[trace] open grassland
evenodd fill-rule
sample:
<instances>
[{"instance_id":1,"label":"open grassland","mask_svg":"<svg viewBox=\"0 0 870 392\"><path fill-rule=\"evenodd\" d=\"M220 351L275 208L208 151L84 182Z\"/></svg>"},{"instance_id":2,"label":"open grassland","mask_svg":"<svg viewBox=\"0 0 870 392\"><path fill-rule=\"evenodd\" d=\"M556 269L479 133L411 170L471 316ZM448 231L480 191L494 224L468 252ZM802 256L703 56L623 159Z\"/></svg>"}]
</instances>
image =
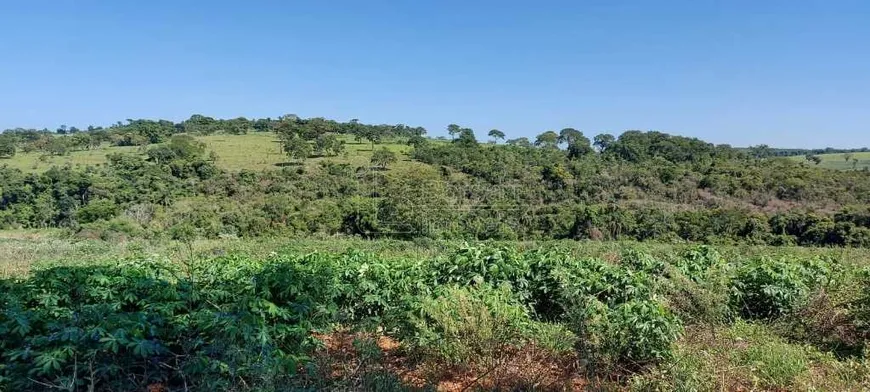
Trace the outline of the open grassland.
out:
<instances>
[{"instance_id":1,"label":"open grassland","mask_svg":"<svg viewBox=\"0 0 870 392\"><path fill-rule=\"evenodd\" d=\"M281 147L274 133L264 132L239 135L224 134L204 136L196 136L196 139L204 143L208 151L213 151L217 157L217 164L220 168L231 171L246 170L258 171L279 169L286 166L294 166L300 163L291 160L281 151ZM98 148L70 152L66 155L56 156L48 155L42 152L18 153L13 157L0 159L0 164L19 169L28 173L42 172L53 166L63 166L68 165L80 167L107 163L107 155L115 153L141 154L144 148L128 146L121 147L104 144ZM339 139L345 141L345 151L337 156L317 156L306 159L303 164L307 167L314 167L325 161L341 164L349 164L354 167L371 165L372 145L366 141L359 142L350 137L343 135ZM385 148L396 153L398 161L390 167L402 170L421 165L412 161L407 155L411 147L393 140L387 140L382 143L374 145L375 149Z\"/></svg>"},{"instance_id":2,"label":"open grassland","mask_svg":"<svg viewBox=\"0 0 870 392\"><path fill-rule=\"evenodd\" d=\"M843 154L821 154L816 156L822 159L821 163L817 166L824 168L839 170L861 170L870 167L870 152L855 152L857 153ZM788 158L793 160L806 162L806 158L803 156L793 156ZM847 160L847 155L851 159Z\"/></svg>"},{"instance_id":3,"label":"open grassland","mask_svg":"<svg viewBox=\"0 0 870 392\"><path fill-rule=\"evenodd\" d=\"M14 157L8 158L0 158L0 166L7 165L12 168L19 169L27 173L36 173L45 171L54 166L61 166L70 165L76 167L90 166L103 164L107 162L106 156L113 153L138 153L139 149L138 147L127 146L121 147L104 144L102 146L89 150L73 151L66 155L57 156L48 155L40 151L27 153L19 151Z\"/></svg>"},{"instance_id":4,"label":"open grassland","mask_svg":"<svg viewBox=\"0 0 870 392\"><path fill-rule=\"evenodd\" d=\"M197 137L197 139L205 143L208 150L214 151L218 158L217 165L222 168L230 171L242 170L253 170L257 171L278 169L285 166L292 166L298 163L290 160L281 150L281 146L276 137L273 133L252 133L244 135L214 135ZM341 164L349 164L354 167L371 165L372 145L366 142L357 142L352 137L343 136L339 139L345 141L345 151L337 156L312 157L305 160L304 164L308 167L313 167L325 161ZM379 144L375 145L375 149L386 148L398 154L399 159L394 166L400 169L411 167L416 164L410 160L407 155L412 147L390 141Z\"/></svg>"}]
</instances>

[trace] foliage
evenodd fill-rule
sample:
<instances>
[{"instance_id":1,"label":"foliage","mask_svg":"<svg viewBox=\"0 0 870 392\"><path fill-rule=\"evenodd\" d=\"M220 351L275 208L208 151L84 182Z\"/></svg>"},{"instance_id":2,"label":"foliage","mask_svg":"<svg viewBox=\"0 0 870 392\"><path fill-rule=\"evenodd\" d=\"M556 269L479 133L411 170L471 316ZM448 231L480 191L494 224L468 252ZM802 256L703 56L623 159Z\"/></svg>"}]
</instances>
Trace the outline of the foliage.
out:
<instances>
[{"instance_id":1,"label":"foliage","mask_svg":"<svg viewBox=\"0 0 870 392\"><path fill-rule=\"evenodd\" d=\"M767 323L801 315L794 312L814 291L848 278L857 295L844 305L861 341L866 342L867 289L864 272L841 273L840 264L807 254L776 258L740 257L746 249L688 246L678 252L653 252L656 247L637 245L612 247L588 242L570 249L557 242L537 246L476 243L438 249L435 253L379 255L350 248L343 252L280 252L257 258L236 255L199 257L172 262L154 256L47 264L20 278L0 280L0 356L0 389L43 390L48 385L63 389L140 390L156 385L171 389L265 390L320 385L311 375L324 371L312 358L318 338L336 326L395 338L416 359L441 370L452 368L480 375L503 366L518 355L579 360L589 380L624 373L633 385L642 390L669 390L678 385L694 386L717 385L720 375L727 375L744 388L804 388L819 381L811 378L817 366L824 366L827 389L846 390L867 381L870 373L860 358L850 362L827 356L816 348L781 339ZM193 238L203 226L182 220L170 234L192 247L180 254L193 255ZM377 365L362 379L373 385L400 385ZM360 246L402 250L415 245L405 242L357 242ZM369 362L384 360L373 347L358 346ZM712 299L735 308L726 318ZM762 319L764 323L748 324L739 317ZM791 333L788 338L810 343L809 339ZM262 250L259 242L250 249Z\"/></svg>"},{"instance_id":2,"label":"foliage","mask_svg":"<svg viewBox=\"0 0 870 392\"><path fill-rule=\"evenodd\" d=\"M315 270L283 265L256 266L244 259L226 259L219 263L193 265L185 272L177 265L158 260L140 259L114 266L61 267L40 271L22 283L3 282L10 289L3 292L4 311L0 318L5 366L0 373L14 390L34 390L50 385L71 389L94 388L98 390L143 389L152 384L199 389L229 389L240 383L253 383L264 386L277 385L293 373L311 347L310 330L322 324L332 285ZM294 282L288 288L283 282Z\"/></svg>"},{"instance_id":3,"label":"foliage","mask_svg":"<svg viewBox=\"0 0 870 392\"><path fill-rule=\"evenodd\" d=\"M747 318L767 318L776 317L790 312L805 301L812 290L826 284L831 273L831 266L826 261L815 259L795 261L786 259L777 260L766 258L760 258L743 263L736 270L732 285L732 293L731 304Z\"/></svg>"},{"instance_id":4,"label":"foliage","mask_svg":"<svg viewBox=\"0 0 870 392\"><path fill-rule=\"evenodd\" d=\"M10 158L14 156L16 152L16 141L12 137L4 136L0 136L0 157Z\"/></svg>"},{"instance_id":5,"label":"foliage","mask_svg":"<svg viewBox=\"0 0 870 392\"><path fill-rule=\"evenodd\" d=\"M312 146L306 141L298 135L291 135L286 137L282 141L282 146L285 153L292 159L304 160L310 156L313 150Z\"/></svg>"},{"instance_id":6,"label":"foliage","mask_svg":"<svg viewBox=\"0 0 870 392\"><path fill-rule=\"evenodd\" d=\"M61 134L47 130L17 129L4 131L1 140L16 147L17 155L3 162L25 170L0 167L0 228L78 228L135 214L146 204L151 212L128 232L148 237L166 237L172 226L189 217L196 224L198 237L317 236L341 233L372 238L457 238L473 240L595 239L729 244L870 247L870 221L866 206L870 201L870 175L859 170L832 171L781 158L763 148L742 149L656 132L627 131L618 136L599 134L592 144L583 132L573 128L544 132L536 147L525 138L510 139L504 144L479 145L471 129L451 123L452 143L425 139L425 129L398 124L370 124L286 115L276 118L222 120L195 114L185 121L132 119L105 127L64 127ZM91 202L113 203L115 216L94 216L89 212L77 213ZM220 142L249 132L235 140L258 140L257 144L236 149ZM274 152L279 150L297 162L288 163ZM409 145L413 146L408 159L400 158ZM498 131L489 136L499 141L504 134ZM393 169L379 174L371 166ZM371 141L372 147L349 143ZM406 207L405 199L419 204Z\"/></svg>"},{"instance_id":7,"label":"foliage","mask_svg":"<svg viewBox=\"0 0 870 392\"><path fill-rule=\"evenodd\" d=\"M380 167L384 169L390 164L396 162L397 159L395 153L385 148L381 148L381 149L374 152L371 159L371 163Z\"/></svg>"},{"instance_id":8,"label":"foliage","mask_svg":"<svg viewBox=\"0 0 870 392\"><path fill-rule=\"evenodd\" d=\"M424 298L420 305L420 317L415 320L416 334L413 345L420 355L433 359L449 367L488 368L496 365L500 358L511 354L513 350L535 341L543 329L549 332L549 343L553 349L570 350L575 339L570 332L553 328L531 320L526 308L513 297L509 289L492 287L484 284L468 288L446 286L432 297Z\"/></svg>"}]
</instances>

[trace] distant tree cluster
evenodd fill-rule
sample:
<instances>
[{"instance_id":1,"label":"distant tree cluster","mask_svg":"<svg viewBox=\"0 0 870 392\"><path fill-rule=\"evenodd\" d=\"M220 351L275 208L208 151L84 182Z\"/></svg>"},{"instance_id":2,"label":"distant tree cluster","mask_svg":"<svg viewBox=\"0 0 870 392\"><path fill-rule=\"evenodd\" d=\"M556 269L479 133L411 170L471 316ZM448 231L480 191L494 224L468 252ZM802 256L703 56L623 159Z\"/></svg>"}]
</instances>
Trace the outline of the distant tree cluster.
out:
<instances>
[{"instance_id":1,"label":"distant tree cluster","mask_svg":"<svg viewBox=\"0 0 870 392\"><path fill-rule=\"evenodd\" d=\"M532 139L511 138L498 130L490 130L484 143L479 142L473 130L453 123L446 129L451 138L437 141L426 138L424 129L397 125L365 125L356 120L344 122L287 115L274 120L216 120L197 115L179 124L164 121L132 120L106 128L77 129L64 127L63 133L17 129L0 135L0 157L10 157L20 151L43 151L47 154L63 154L73 149L96 148L105 143L142 146L142 154L110 154L105 166L80 168L56 167L35 175L0 165L0 228L65 227L81 236L169 237L178 238L237 236L340 234L367 237L509 239L621 239L715 243L790 244L813 246L870 246L870 171L833 171L787 159L759 158L761 153L658 132L627 131L618 136L601 133L591 138L575 127L543 132ZM331 157L343 154L344 142L352 137L372 150L368 160L355 165L322 160L317 164L262 172L221 170L197 136L217 132L252 132L275 132L283 152L297 161L314 156ZM394 143L405 143L413 147L408 157L418 162L409 170L384 171L400 159Z\"/></svg>"},{"instance_id":2,"label":"distant tree cluster","mask_svg":"<svg viewBox=\"0 0 870 392\"><path fill-rule=\"evenodd\" d=\"M419 127L409 127L401 124L397 125L373 125L363 124L355 119L345 123L319 118L302 119L294 115L284 115L271 127L280 139L284 152L293 159L303 160L314 154L321 156L335 156L341 154L345 147L345 142L339 139L337 135L348 135L353 137L358 141L366 140L370 143L373 153L375 144L380 143L386 138L411 140L417 138L422 138L426 133L426 129Z\"/></svg>"},{"instance_id":3,"label":"distant tree cluster","mask_svg":"<svg viewBox=\"0 0 870 392\"><path fill-rule=\"evenodd\" d=\"M274 132L279 136L284 152L294 159L304 159L312 155L325 156L339 155L344 149L344 143L336 135L350 135L359 140L367 140L373 146L385 139L422 137L427 131L421 127L411 127L403 125L375 125L363 124L356 120L341 122L319 118L304 119L294 115L285 115L276 119L268 118L250 120L243 117L225 120L196 114L178 124L167 120L128 119L124 122L118 122L108 127L90 126L84 129L63 125L54 131L16 128L5 130L0 138L0 157L12 157L16 151L29 152L37 151L49 155L65 155L69 152L99 148L103 144L114 146L144 146L166 142L175 134L202 135L221 134L245 134L251 132Z\"/></svg>"},{"instance_id":4,"label":"distant tree cluster","mask_svg":"<svg viewBox=\"0 0 870 392\"><path fill-rule=\"evenodd\" d=\"M825 154L840 154L860 152L866 152L870 151L867 147L847 149L840 149L829 147L821 149L795 149L773 148L764 144L753 146L746 148L749 154L757 158L783 157L794 156L811 156Z\"/></svg>"}]
</instances>

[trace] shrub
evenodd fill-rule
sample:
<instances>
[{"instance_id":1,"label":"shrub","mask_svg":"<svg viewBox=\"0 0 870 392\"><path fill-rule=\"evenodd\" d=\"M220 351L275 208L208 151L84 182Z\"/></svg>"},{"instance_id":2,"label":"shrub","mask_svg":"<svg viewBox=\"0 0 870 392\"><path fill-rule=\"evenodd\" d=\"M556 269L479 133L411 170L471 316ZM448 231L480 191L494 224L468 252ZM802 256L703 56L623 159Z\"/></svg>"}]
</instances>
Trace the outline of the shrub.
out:
<instances>
[{"instance_id":1,"label":"shrub","mask_svg":"<svg viewBox=\"0 0 870 392\"><path fill-rule=\"evenodd\" d=\"M719 324L732 318L732 312L729 304L732 268L722 260L720 255L713 248L706 246L698 246L688 250L666 267L666 274L668 278L664 283L663 291L667 297L670 308L676 312L685 323L701 323L710 325Z\"/></svg>"},{"instance_id":2,"label":"shrub","mask_svg":"<svg viewBox=\"0 0 870 392\"><path fill-rule=\"evenodd\" d=\"M678 271L690 279L696 282L704 280L707 273L714 267L721 266L724 262L719 253L713 248L709 246L696 246L684 252L681 257L677 258L673 264Z\"/></svg>"},{"instance_id":3,"label":"shrub","mask_svg":"<svg viewBox=\"0 0 870 392\"><path fill-rule=\"evenodd\" d=\"M786 259L774 260L766 258L761 258L744 263L738 267L732 285L732 292L731 303L734 308L741 312L744 317L753 318L769 318L776 317L791 311L806 300L812 289L824 284L831 273L831 267L827 262L817 259L799 261Z\"/></svg>"},{"instance_id":4,"label":"shrub","mask_svg":"<svg viewBox=\"0 0 870 392\"><path fill-rule=\"evenodd\" d=\"M147 386L157 384L172 389L231 389L240 384L253 384L267 389L287 382L313 346L309 331L324 325L329 313L332 283L329 274L315 268L299 268L294 262L259 266L246 259L222 259L215 263L195 263L185 268L159 260L137 259L110 266L54 267L38 271L23 281L2 283L0 325L2 359L5 365L0 371L0 387L16 390L42 390L46 384L70 390L145 390Z\"/></svg>"},{"instance_id":5,"label":"shrub","mask_svg":"<svg viewBox=\"0 0 870 392\"><path fill-rule=\"evenodd\" d=\"M494 286L508 285L514 293L524 300L528 299L528 292L530 284L528 277L530 271L528 261L512 247L481 246L474 246L465 244L455 251L446 258L436 260L432 265L436 278L440 284L455 284L464 285L488 283Z\"/></svg>"},{"instance_id":6,"label":"shrub","mask_svg":"<svg viewBox=\"0 0 870 392\"><path fill-rule=\"evenodd\" d=\"M861 328L863 316L859 306L852 308L860 299L865 289L853 282L843 282L839 286L824 290L818 290L810 295L806 302L795 310L791 316L786 318L779 326L782 331L782 335L788 337L792 340L810 343L823 350L830 351L841 356L859 356L864 345L863 334Z\"/></svg>"},{"instance_id":7,"label":"shrub","mask_svg":"<svg viewBox=\"0 0 870 392\"><path fill-rule=\"evenodd\" d=\"M514 297L506 286L495 288L488 285L482 285L472 288L450 286L443 289L435 296L423 299L419 316L415 323L417 333L413 343L414 350L422 357L442 363L449 367L456 367L468 369L488 369L496 366L514 351L528 344L537 344L557 352L566 350L573 346L574 340L573 334L560 327L532 321L525 307Z\"/></svg>"},{"instance_id":8,"label":"shrub","mask_svg":"<svg viewBox=\"0 0 870 392\"><path fill-rule=\"evenodd\" d=\"M721 324L733 319L734 313L729 305L731 276L729 271L723 265L706 272L704 280L696 281L687 277L671 266L668 273L670 277L665 283L662 291L667 299L668 306L685 324L702 324L710 326Z\"/></svg>"},{"instance_id":9,"label":"shrub","mask_svg":"<svg viewBox=\"0 0 870 392\"><path fill-rule=\"evenodd\" d=\"M101 220L109 220L117 214L119 208L112 200L96 200L78 209L76 213L77 219L80 223L89 223Z\"/></svg>"},{"instance_id":10,"label":"shrub","mask_svg":"<svg viewBox=\"0 0 870 392\"><path fill-rule=\"evenodd\" d=\"M585 305L571 309L569 326L579 336L581 348L581 356L589 361L594 371L610 369L614 365L632 368L641 367L670 357L672 345L682 329L678 320L659 303L652 300L635 300L610 308L594 298L587 298Z\"/></svg>"},{"instance_id":11,"label":"shrub","mask_svg":"<svg viewBox=\"0 0 870 392\"><path fill-rule=\"evenodd\" d=\"M859 298L854 303L853 316L855 328L861 333L862 337L865 341L865 344L870 345L870 317L870 268L865 268L859 272L859 284L861 289Z\"/></svg>"},{"instance_id":12,"label":"shrub","mask_svg":"<svg viewBox=\"0 0 870 392\"><path fill-rule=\"evenodd\" d=\"M634 249L628 249L623 251L621 257L621 263L627 267L634 270L641 271L654 275L658 275L663 273L665 269L665 263L650 255Z\"/></svg>"}]
</instances>

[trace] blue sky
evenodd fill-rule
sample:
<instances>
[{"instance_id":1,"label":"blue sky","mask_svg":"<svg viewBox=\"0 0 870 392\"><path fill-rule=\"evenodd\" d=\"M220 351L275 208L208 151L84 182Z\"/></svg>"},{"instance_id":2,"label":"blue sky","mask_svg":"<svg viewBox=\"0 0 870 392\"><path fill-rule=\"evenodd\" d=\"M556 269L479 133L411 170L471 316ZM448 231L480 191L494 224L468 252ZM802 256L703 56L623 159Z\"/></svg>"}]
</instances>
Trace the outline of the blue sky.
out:
<instances>
[{"instance_id":1,"label":"blue sky","mask_svg":"<svg viewBox=\"0 0 870 392\"><path fill-rule=\"evenodd\" d=\"M222 117L272 117L288 114L424 126L437 136L450 122L474 128L480 137L493 127L513 138L571 126L591 135L630 129L657 130L741 146L762 143L783 147L870 146L870 1L742 1L452 1L108 1L0 1L0 128L105 125L128 118L159 118L181 120L193 113Z\"/></svg>"}]
</instances>

